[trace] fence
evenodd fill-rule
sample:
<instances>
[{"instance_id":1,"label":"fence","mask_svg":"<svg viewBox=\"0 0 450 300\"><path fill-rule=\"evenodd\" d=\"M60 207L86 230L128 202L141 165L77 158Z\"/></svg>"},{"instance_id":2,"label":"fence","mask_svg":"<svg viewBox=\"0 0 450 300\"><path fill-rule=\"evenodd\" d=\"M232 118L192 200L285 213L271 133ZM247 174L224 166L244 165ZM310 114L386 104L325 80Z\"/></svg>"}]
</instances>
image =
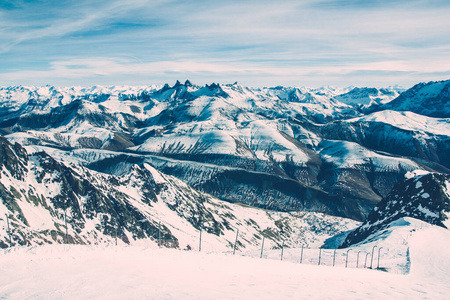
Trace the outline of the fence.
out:
<instances>
[{"instance_id":1,"label":"fence","mask_svg":"<svg viewBox=\"0 0 450 300\"><path fill-rule=\"evenodd\" d=\"M384 253L389 252L384 247L377 245L371 246L368 250L364 250L360 247L354 248L337 249L319 248L308 248L303 245L301 248L287 248L284 241L279 249L264 249L265 238L262 239L260 251L236 252L239 241L239 230L237 230L234 244L232 248L232 254L235 255L254 257L258 257L261 259L267 259L282 260L304 264L331 266L345 266L345 268L365 268L383 270L387 269L381 265L382 261L382 257ZM199 231L199 242L198 251L202 251L202 242L201 231Z\"/></svg>"},{"instance_id":2,"label":"fence","mask_svg":"<svg viewBox=\"0 0 450 300\"><path fill-rule=\"evenodd\" d=\"M263 245L259 254L260 259L268 259L281 260L304 264L328 266L341 266L347 268L358 268L385 269L381 266L384 247L373 246L370 251L356 250L360 248L335 249L315 248L309 248L305 247L297 248L287 248L283 247L280 249L264 249ZM248 256L257 257L255 252L239 253L243 256Z\"/></svg>"},{"instance_id":3,"label":"fence","mask_svg":"<svg viewBox=\"0 0 450 300\"><path fill-rule=\"evenodd\" d=\"M289 248L285 247L285 241L283 241L280 249L264 249L265 238L263 237L260 251L246 252L239 251L237 255L244 256L258 257L261 259L276 259L283 260L305 264L333 266L341 266L357 268L384 269L380 264L382 254L381 250L385 248L374 245L369 251L359 250L360 248L333 249L319 248L308 248L303 245L301 248ZM163 239L162 236L161 224L159 221L157 236L152 237L157 243L158 247L173 248L179 248L179 242L175 238ZM239 230L237 230L232 252L233 255L236 255L237 246L239 242ZM7 228L7 232L9 236L9 246L13 246L11 235L12 230L10 229L8 216L6 214ZM65 229L64 242L69 243L67 228L67 216L64 214ZM198 251L202 251L202 230L199 230L199 238ZM117 246L117 228L118 230L117 222L114 222L114 233L115 243ZM186 250L192 250L192 246L187 246Z\"/></svg>"}]
</instances>

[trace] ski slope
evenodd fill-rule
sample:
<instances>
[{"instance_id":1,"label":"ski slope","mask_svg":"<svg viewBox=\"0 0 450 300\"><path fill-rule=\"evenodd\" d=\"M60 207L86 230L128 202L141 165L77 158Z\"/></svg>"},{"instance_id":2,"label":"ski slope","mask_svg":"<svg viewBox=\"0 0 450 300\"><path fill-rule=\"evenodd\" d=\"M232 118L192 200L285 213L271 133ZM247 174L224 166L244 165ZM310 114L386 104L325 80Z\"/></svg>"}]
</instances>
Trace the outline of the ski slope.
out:
<instances>
[{"instance_id":1,"label":"ski slope","mask_svg":"<svg viewBox=\"0 0 450 300\"><path fill-rule=\"evenodd\" d=\"M8 299L279 299L438 299L447 299L450 291L450 242L448 230L408 218L405 222L394 224L389 236L380 236L379 243L391 251L406 245L408 250L401 259L410 260L410 271L408 275L396 274L355 267L353 258L348 268L339 263L335 267L286 261L220 253L159 249L154 246L99 246L51 245L3 250L0 255L0 297ZM356 251L362 247L372 247L371 243L351 249Z\"/></svg>"}]
</instances>

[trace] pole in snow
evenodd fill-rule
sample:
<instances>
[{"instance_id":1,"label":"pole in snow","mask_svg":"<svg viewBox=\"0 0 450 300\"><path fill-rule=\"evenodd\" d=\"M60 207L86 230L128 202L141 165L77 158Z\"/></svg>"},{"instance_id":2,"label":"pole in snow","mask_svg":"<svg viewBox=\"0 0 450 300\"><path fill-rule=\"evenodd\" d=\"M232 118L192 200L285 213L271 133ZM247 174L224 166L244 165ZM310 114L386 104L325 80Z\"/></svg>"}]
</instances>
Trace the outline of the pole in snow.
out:
<instances>
[{"instance_id":1,"label":"pole in snow","mask_svg":"<svg viewBox=\"0 0 450 300\"><path fill-rule=\"evenodd\" d=\"M334 249L333 260L333 268L335 266L335 262L336 250L338 249Z\"/></svg>"},{"instance_id":2,"label":"pole in snow","mask_svg":"<svg viewBox=\"0 0 450 300\"><path fill-rule=\"evenodd\" d=\"M239 229L237 229L236 237L234 245L233 254L234 255L235 255L236 247L238 239L239 231Z\"/></svg>"},{"instance_id":3,"label":"pole in snow","mask_svg":"<svg viewBox=\"0 0 450 300\"><path fill-rule=\"evenodd\" d=\"M319 254L319 258L318 265L322 264L321 263L321 256L322 248L320 248Z\"/></svg>"},{"instance_id":4,"label":"pole in snow","mask_svg":"<svg viewBox=\"0 0 450 300\"><path fill-rule=\"evenodd\" d=\"M304 245L302 245L301 251L300 264L302 264L303 252Z\"/></svg>"},{"instance_id":5,"label":"pole in snow","mask_svg":"<svg viewBox=\"0 0 450 300\"><path fill-rule=\"evenodd\" d=\"M359 254L364 251L358 251L357 257L357 261L356 268L358 268L359 262Z\"/></svg>"},{"instance_id":6,"label":"pole in snow","mask_svg":"<svg viewBox=\"0 0 450 300\"><path fill-rule=\"evenodd\" d=\"M350 250L351 252L351 249L348 249L346 255L346 263L345 267L347 268L348 264L348 255Z\"/></svg>"},{"instance_id":7,"label":"pole in snow","mask_svg":"<svg viewBox=\"0 0 450 300\"><path fill-rule=\"evenodd\" d=\"M199 237L199 252L201 252L202 238L202 231L200 228Z\"/></svg>"},{"instance_id":8,"label":"pole in snow","mask_svg":"<svg viewBox=\"0 0 450 300\"><path fill-rule=\"evenodd\" d=\"M161 245L161 223L159 220L158 229L158 247L162 246Z\"/></svg>"},{"instance_id":9,"label":"pole in snow","mask_svg":"<svg viewBox=\"0 0 450 300\"><path fill-rule=\"evenodd\" d=\"M380 267L380 252L383 247L380 247L378 250L378 260L377 269L381 268Z\"/></svg>"},{"instance_id":10,"label":"pole in snow","mask_svg":"<svg viewBox=\"0 0 450 300\"><path fill-rule=\"evenodd\" d=\"M12 246L11 232L10 230L9 223L9 219L7 214L5 213L6 218L7 222L7 229L9 237L9 242L11 248Z\"/></svg>"},{"instance_id":11,"label":"pole in snow","mask_svg":"<svg viewBox=\"0 0 450 300\"><path fill-rule=\"evenodd\" d=\"M117 247L117 219L115 219L115 244Z\"/></svg>"},{"instance_id":12,"label":"pole in snow","mask_svg":"<svg viewBox=\"0 0 450 300\"><path fill-rule=\"evenodd\" d=\"M373 264L374 250L377 246L376 244L374 247L373 245L372 251L371 262L370 269L372 269Z\"/></svg>"},{"instance_id":13,"label":"pole in snow","mask_svg":"<svg viewBox=\"0 0 450 300\"><path fill-rule=\"evenodd\" d=\"M201 252L202 235L202 218L201 215L199 219L200 223L200 227L199 231L200 230L199 245L199 252Z\"/></svg>"},{"instance_id":14,"label":"pole in snow","mask_svg":"<svg viewBox=\"0 0 450 300\"><path fill-rule=\"evenodd\" d=\"M282 243L281 254L281 262L283 259L284 245L284 241L285 243L284 239Z\"/></svg>"},{"instance_id":15,"label":"pole in snow","mask_svg":"<svg viewBox=\"0 0 450 300\"><path fill-rule=\"evenodd\" d=\"M64 210L65 227L65 236L66 244L68 244L68 230L67 221L67 217L66 210Z\"/></svg>"},{"instance_id":16,"label":"pole in snow","mask_svg":"<svg viewBox=\"0 0 450 300\"><path fill-rule=\"evenodd\" d=\"M262 244L261 249L260 259L262 259L263 255L264 243L265 237L263 236Z\"/></svg>"},{"instance_id":17,"label":"pole in snow","mask_svg":"<svg viewBox=\"0 0 450 300\"><path fill-rule=\"evenodd\" d=\"M365 259L364 268L366 268L367 264L367 258L370 253L368 252L367 251Z\"/></svg>"}]
</instances>

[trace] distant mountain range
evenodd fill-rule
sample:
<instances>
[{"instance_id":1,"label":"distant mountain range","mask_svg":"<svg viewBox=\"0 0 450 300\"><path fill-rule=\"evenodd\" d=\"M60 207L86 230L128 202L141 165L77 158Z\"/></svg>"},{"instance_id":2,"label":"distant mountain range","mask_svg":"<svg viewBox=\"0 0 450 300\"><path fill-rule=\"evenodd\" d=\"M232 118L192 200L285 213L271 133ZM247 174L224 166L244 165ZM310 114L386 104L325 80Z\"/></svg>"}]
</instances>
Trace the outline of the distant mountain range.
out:
<instances>
[{"instance_id":1,"label":"distant mountain range","mask_svg":"<svg viewBox=\"0 0 450 300\"><path fill-rule=\"evenodd\" d=\"M405 91L398 88L351 88L347 89L327 88L316 89L283 87L265 88L247 88L238 83L198 86L187 81L161 87L27 87L21 86L0 88L0 129L3 153L1 185L3 212L12 214L25 227L32 227L25 209L14 203L20 199L43 208L49 216L45 224L58 223L53 234L33 231L30 235L40 240L62 237L61 214L70 207L72 222L81 228L71 238L80 242L93 241L82 228L101 214L108 214L108 222L119 220L123 240L155 235L157 224L148 220L141 224L145 209L149 216L159 210L152 203L163 202L193 230L203 228L214 235L225 234L230 219L217 217L223 212L212 212L205 203L223 200L231 205L240 204L282 212L311 212L363 221L382 198L389 196L396 182L401 181L408 172L421 171L450 174L450 130L449 81L421 83ZM164 227L164 235L175 240L183 235ZM111 237L112 228L110 223L102 231ZM95 223L93 232L101 232L99 224ZM154 175L164 181L162 185L155 182ZM255 227L254 233L258 235L264 230ZM203 223L199 224L200 215L205 215Z\"/></svg>"}]
</instances>

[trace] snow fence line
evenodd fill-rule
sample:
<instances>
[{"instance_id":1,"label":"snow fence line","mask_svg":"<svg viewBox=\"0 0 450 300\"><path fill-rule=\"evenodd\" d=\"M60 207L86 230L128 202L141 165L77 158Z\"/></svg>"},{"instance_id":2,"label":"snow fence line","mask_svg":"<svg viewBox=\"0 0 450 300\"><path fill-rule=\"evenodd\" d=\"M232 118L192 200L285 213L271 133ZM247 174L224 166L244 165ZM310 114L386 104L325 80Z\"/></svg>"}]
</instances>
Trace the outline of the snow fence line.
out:
<instances>
[{"instance_id":1,"label":"snow fence line","mask_svg":"<svg viewBox=\"0 0 450 300\"><path fill-rule=\"evenodd\" d=\"M293 262L303 264L330 266L345 266L345 268L363 268L387 271L386 267L382 265L383 260L382 259L385 248L381 246L376 245L371 248L371 251L361 250L359 247L355 248L335 249L325 248L306 248L303 244L301 248L285 248L284 240L280 249L264 249L264 244L262 243L259 255L259 259L269 259ZM238 254L242 256L257 257L258 255L254 252L242 252ZM236 253L233 249L233 255Z\"/></svg>"},{"instance_id":2,"label":"snow fence line","mask_svg":"<svg viewBox=\"0 0 450 300\"><path fill-rule=\"evenodd\" d=\"M260 251L236 252L238 240L238 232L233 249L223 253L231 255L236 255L255 258L277 260L303 264L326 266L345 266L345 268L358 268L373 269L383 271L388 271L387 267L382 265L383 261L383 254L390 251L381 246L376 245L372 247L370 251L363 250L359 247L342 249L322 248L310 248L303 245L299 248L291 248L285 247L285 240L279 249L264 249L264 242L265 238L263 238ZM190 246L184 249L180 249L178 241L174 239L163 239L159 237L156 241L159 248L171 248L186 251L196 251ZM201 234L199 238L198 252L202 252L201 243ZM69 240L65 239L65 244L70 244ZM14 249L14 245L9 247ZM117 246L117 242L114 244Z\"/></svg>"},{"instance_id":3,"label":"snow fence line","mask_svg":"<svg viewBox=\"0 0 450 300\"><path fill-rule=\"evenodd\" d=\"M345 268L349 267L373 269L387 271L387 267L380 267L381 255L381 251L384 247L376 245L372 247L371 251L361 250L357 250L361 247L340 249L322 248L308 248L303 245L299 248L286 248L284 239L280 249L264 249L265 236L263 236L260 253L256 254L255 252L243 252L237 253L241 256L258 257L261 259L285 260L293 262L330 266L345 265ZM156 240L158 247L179 249L179 243L175 238L167 239L162 239L161 222L159 222L157 235L153 237ZM64 244L70 244L70 240L68 234L67 216L64 210L65 231L64 238ZM9 226L9 219L7 214L5 214L7 222L7 232L9 235L9 242L10 248L14 246L11 236L12 230ZM239 230L237 230L232 252L234 256L236 253L239 237ZM116 247L118 236L117 231L118 227L117 220L114 223L114 238ZM200 228L199 232L198 251L202 252L202 231ZM356 257L356 264L353 259L349 259L352 255ZM189 245L185 250L194 250ZM332 261L330 256L332 250Z\"/></svg>"}]
</instances>

